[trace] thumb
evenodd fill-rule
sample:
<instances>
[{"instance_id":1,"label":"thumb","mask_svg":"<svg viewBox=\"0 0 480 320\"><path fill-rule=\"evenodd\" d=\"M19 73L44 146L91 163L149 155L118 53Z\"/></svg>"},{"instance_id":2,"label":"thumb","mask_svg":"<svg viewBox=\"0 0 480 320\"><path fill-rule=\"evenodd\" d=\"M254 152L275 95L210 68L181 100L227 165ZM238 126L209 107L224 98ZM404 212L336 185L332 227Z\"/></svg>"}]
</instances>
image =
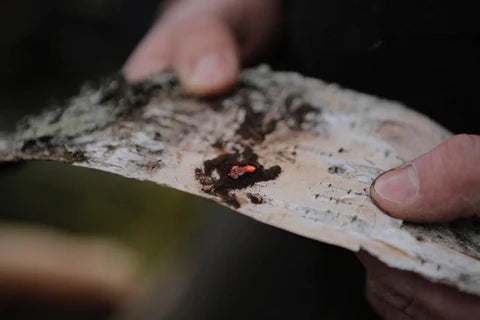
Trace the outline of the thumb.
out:
<instances>
[{"instance_id":1,"label":"thumb","mask_svg":"<svg viewBox=\"0 0 480 320\"><path fill-rule=\"evenodd\" d=\"M473 216L480 214L480 135L457 135L447 140L429 152L401 167L383 174L374 182L371 188L371 196L376 205L394 217L414 222L444 222L453 220L457 218Z\"/></svg>"}]
</instances>

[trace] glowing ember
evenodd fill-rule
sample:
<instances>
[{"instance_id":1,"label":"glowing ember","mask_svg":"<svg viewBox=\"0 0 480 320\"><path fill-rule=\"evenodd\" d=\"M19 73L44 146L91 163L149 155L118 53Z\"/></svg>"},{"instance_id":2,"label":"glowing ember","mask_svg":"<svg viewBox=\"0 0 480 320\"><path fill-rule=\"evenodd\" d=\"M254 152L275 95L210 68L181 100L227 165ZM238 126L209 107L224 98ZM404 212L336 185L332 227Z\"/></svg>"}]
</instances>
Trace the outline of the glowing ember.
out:
<instances>
[{"instance_id":1,"label":"glowing ember","mask_svg":"<svg viewBox=\"0 0 480 320\"><path fill-rule=\"evenodd\" d=\"M251 173L256 171L256 167L249 165L245 165L247 166L232 166L229 173L228 174L231 178L236 179L242 175L246 173Z\"/></svg>"}]
</instances>

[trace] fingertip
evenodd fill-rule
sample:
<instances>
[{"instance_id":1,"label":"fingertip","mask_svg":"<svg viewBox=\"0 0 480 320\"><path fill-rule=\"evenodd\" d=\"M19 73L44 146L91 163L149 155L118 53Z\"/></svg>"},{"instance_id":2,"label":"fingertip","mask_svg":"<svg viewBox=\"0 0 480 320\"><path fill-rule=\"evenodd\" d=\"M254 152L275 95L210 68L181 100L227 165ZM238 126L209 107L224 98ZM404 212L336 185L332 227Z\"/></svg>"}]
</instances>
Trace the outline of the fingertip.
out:
<instances>
[{"instance_id":1,"label":"fingertip","mask_svg":"<svg viewBox=\"0 0 480 320\"><path fill-rule=\"evenodd\" d=\"M368 270L375 262L374 263L374 258L366 251L362 249L362 250L359 251L355 253L358 259L364 267L364 268Z\"/></svg>"},{"instance_id":2,"label":"fingertip","mask_svg":"<svg viewBox=\"0 0 480 320\"><path fill-rule=\"evenodd\" d=\"M155 23L147 34L130 56L122 69L122 73L129 82L136 82L144 80L149 77L158 72L163 71L169 68L171 63L171 29L162 25L160 22Z\"/></svg>"},{"instance_id":3,"label":"fingertip","mask_svg":"<svg viewBox=\"0 0 480 320\"><path fill-rule=\"evenodd\" d=\"M475 216L480 206L480 200L478 196L480 188L480 171L478 167L478 159L480 159L480 136L470 135L460 135L452 137L430 151L417 158L406 165L381 175L371 185L370 195L373 203L386 213L396 218L407 220L413 222L420 222L435 223L448 222L460 218Z\"/></svg>"},{"instance_id":4,"label":"fingertip","mask_svg":"<svg viewBox=\"0 0 480 320\"><path fill-rule=\"evenodd\" d=\"M122 73L129 82L138 82L144 80L158 72L166 70L168 68L168 64L167 64L160 59L152 58L154 57L144 56L146 57L134 58L126 63L122 70Z\"/></svg>"},{"instance_id":5,"label":"fingertip","mask_svg":"<svg viewBox=\"0 0 480 320\"><path fill-rule=\"evenodd\" d=\"M202 96L222 94L230 89L237 81L239 70L239 62L237 57L231 52L211 52L199 57L192 67L188 70L180 71L180 80L186 90L193 94Z\"/></svg>"},{"instance_id":6,"label":"fingertip","mask_svg":"<svg viewBox=\"0 0 480 320\"><path fill-rule=\"evenodd\" d=\"M377 177L371 185L370 190L370 195L372 202L384 212L395 218L402 219L411 219L409 212L404 210L410 203L414 201L418 195L419 185L417 170L414 164L411 163L404 166L387 171ZM413 216L413 220L415 220L415 216Z\"/></svg>"},{"instance_id":7,"label":"fingertip","mask_svg":"<svg viewBox=\"0 0 480 320\"><path fill-rule=\"evenodd\" d=\"M182 30L182 38L178 39L175 47L173 60L174 68L177 72L181 83L186 91L193 94L203 96L222 94L229 90L237 81L240 70L240 62L239 51L233 34L229 27L221 20L207 17L203 17L201 20L193 21Z\"/></svg>"}]
</instances>

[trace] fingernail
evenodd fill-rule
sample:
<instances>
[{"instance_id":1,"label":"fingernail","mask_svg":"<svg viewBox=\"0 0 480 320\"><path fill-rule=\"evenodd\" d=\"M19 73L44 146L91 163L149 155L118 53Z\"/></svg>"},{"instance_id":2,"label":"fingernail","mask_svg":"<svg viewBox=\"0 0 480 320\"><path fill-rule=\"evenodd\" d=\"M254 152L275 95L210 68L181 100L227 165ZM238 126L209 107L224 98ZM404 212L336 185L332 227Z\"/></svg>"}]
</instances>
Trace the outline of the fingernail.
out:
<instances>
[{"instance_id":1,"label":"fingernail","mask_svg":"<svg viewBox=\"0 0 480 320\"><path fill-rule=\"evenodd\" d=\"M222 81L224 77L225 69L230 67L229 64L231 64L233 60L227 54L217 53L211 53L207 55L200 58L196 63L193 68L191 75L190 82L196 84L200 85L211 84L215 84Z\"/></svg>"},{"instance_id":2,"label":"fingernail","mask_svg":"<svg viewBox=\"0 0 480 320\"><path fill-rule=\"evenodd\" d=\"M376 194L385 200L397 203L407 203L413 201L418 194L419 188L419 182L418 173L414 164L410 164L386 173L379 177L374 184L373 188Z\"/></svg>"}]
</instances>

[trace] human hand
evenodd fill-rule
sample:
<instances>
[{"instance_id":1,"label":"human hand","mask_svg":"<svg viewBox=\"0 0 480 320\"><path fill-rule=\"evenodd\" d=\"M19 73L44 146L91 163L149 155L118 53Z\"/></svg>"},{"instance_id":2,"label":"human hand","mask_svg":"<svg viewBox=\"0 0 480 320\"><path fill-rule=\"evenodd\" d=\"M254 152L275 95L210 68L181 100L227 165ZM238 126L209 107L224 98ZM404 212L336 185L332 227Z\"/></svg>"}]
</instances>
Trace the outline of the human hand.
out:
<instances>
[{"instance_id":1,"label":"human hand","mask_svg":"<svg viewBox=\"0 0 480 320\"><path fill-rule=\"evenodd\" d=\"M372 184L371 193L373 201L387 213L397 218L418 222L446 222L459 218L474 216L480 214L480 135L459 135L449 139L432 150L398 169L384 173ZM359 253L359 257L367 270L367 299L384 319L480 319L480 297L472 296L443 285L432 283L412 273L391 268L385 265L366 253Z\"/></svg>"},{"instance_id":2,"label":"human hand","mask_svg":"<svg viewBox=\"0 0 480 320\"><path fill-rule=\"evenodd\" d=\"M280 0L170 0L162 14L130 57L122 70L129 81L139 81L161 70L172 69L176 71L184 88L191 93L199 95L211 95L223 93L236 83L239 72L241 61L257 53L268 41L272 36L277 26L280 15Z\"/></svg>"},{"instance_id":3,"label":"human hand","mask_svg":"<svg viewBox=\"0 0 480 320\"><path fill-rule=\"evenodd\" d=\"M445 285L433 283L413 273L389 267L365 252L361 252L357 256L365 267L367 272L366 287L366 295L369 302L382 318L389 320L410 320L414 319L451 320L473 320L480 319L480 297L475 296L460 292Z\"/></svg>"},{"instance_id":4,"label":"human hand","mask_svg":"<svg viewBox=\"0 0 480 320\"><path fill-rule=\"evenodd\" d=\"M455 136L445 141L431 151L421 156L398 169L387 172L380 176L373 184L371 190L371 196L376 205L391 216L413 222L425 222L430 223L451 221L455 219L475 216L480 216L480 135L464 135Z\"/></svg>"}]
</instances>

